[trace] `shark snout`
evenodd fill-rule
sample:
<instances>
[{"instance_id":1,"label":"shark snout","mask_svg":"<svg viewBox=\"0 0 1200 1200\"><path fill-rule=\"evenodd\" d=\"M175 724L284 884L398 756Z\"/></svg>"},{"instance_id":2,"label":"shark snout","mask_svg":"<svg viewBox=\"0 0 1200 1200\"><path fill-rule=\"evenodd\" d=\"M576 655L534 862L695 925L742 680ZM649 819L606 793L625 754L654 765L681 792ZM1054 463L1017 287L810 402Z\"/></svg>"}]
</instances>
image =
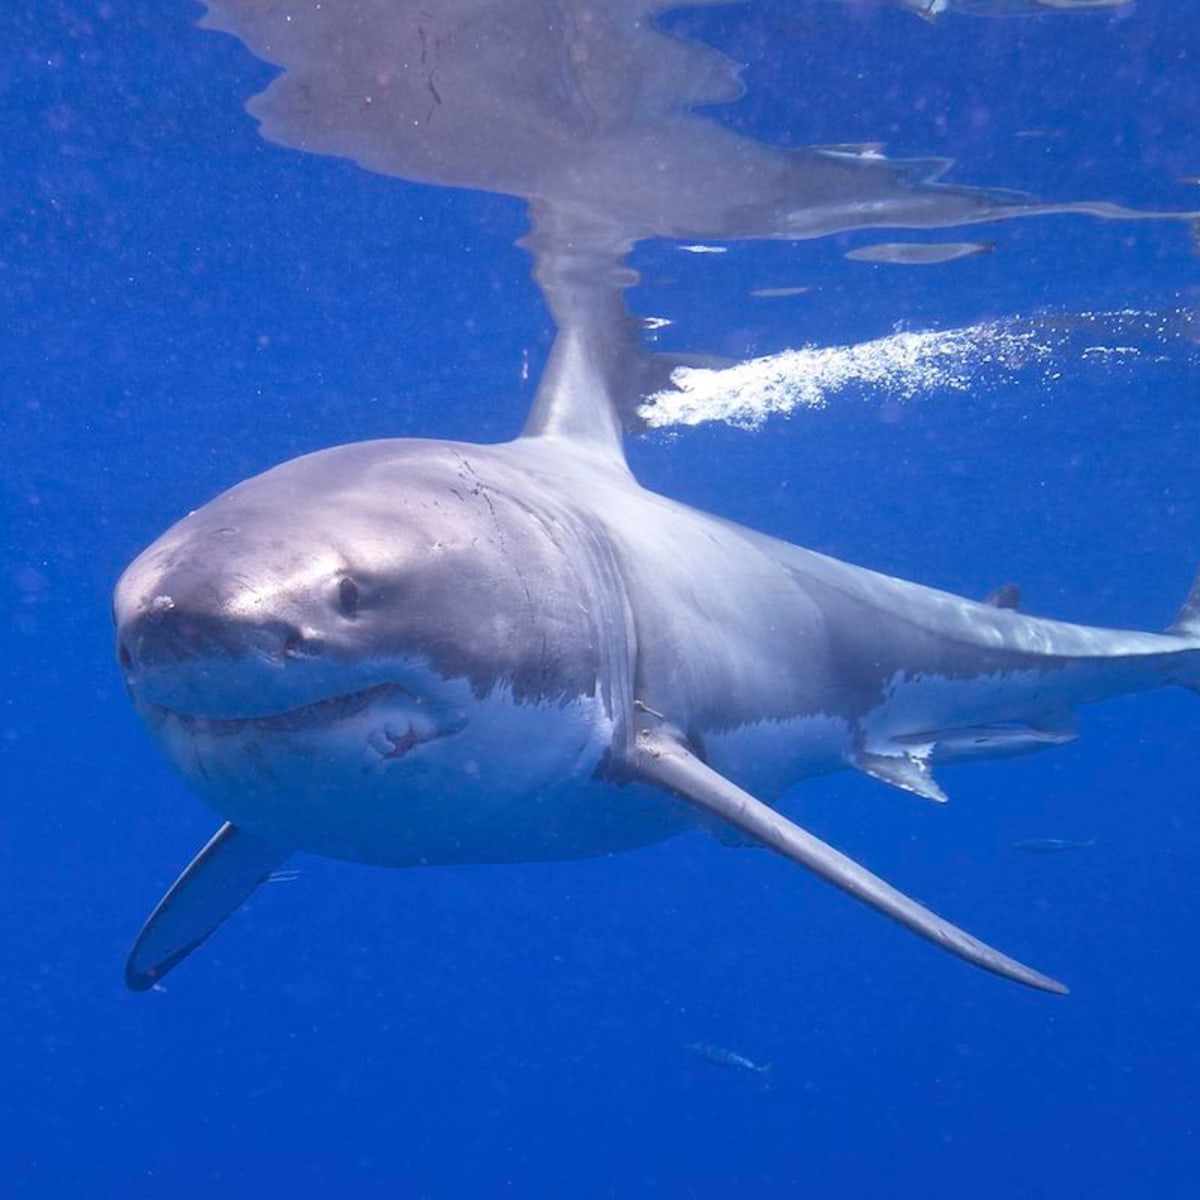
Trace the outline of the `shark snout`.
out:
<instances>
[{"instance_id":1,"label":"shark snout","mask_svg":"<svg viewBox=\"0 0 1200 1200\"><path fill-rule=\"evenodd\" d=\"M261 659L282 666L292 660L319 657L323 650L322 639L292 623L276 619L252 621L198 611L177 603L168 595L163 594L149 599L117 624L117 657L122 668L129 676L154 668L186 664L199 660Z\"/></svg>"}]
</instances>

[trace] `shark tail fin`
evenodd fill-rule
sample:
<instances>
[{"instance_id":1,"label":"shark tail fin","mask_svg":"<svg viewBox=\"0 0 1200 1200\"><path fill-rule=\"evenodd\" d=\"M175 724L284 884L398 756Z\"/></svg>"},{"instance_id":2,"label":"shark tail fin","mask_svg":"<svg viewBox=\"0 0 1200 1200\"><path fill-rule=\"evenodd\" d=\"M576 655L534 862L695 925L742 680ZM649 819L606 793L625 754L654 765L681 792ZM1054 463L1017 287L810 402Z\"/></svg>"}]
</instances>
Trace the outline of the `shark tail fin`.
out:
<instances>
[{"instance_id":1,"label":"shark tail fin","mask_svg":"<svg viewBox=\"0 0 1200 1200\"><path fill-rule=\"evenodd\" d=\"M1174 622L1166 628L1167 634L1194 642L1197 652L1185 654L1187 665L1175 675L1173 682L1200 694L1200 573L1198 573Z\"/></svg>"},{"instance_id":2,"label":"shark tail fin","mask_svg":"<svg viewBox=\"0 0 1200 1200\"><path fill-rule=\"evenodd\" d=\"M1200 573L1198 573L1192 584L1188 594L1174 622L1167 628L1166 633L1200 641Z\"/></svg>"}]
</instances>

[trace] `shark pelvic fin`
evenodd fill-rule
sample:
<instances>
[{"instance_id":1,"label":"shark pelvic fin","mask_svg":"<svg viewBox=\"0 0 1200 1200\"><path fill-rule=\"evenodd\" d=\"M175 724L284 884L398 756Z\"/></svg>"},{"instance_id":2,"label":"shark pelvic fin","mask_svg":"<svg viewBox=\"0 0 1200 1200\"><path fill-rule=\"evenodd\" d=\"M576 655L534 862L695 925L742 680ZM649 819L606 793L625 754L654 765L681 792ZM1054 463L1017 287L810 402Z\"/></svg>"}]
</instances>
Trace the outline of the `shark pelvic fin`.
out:
<instances>
[{"instance_id":1,"label":"shark pelvic fin","mask_svg":"<svg viewBox=\"0 0 1200 1200\"><path fill-rule=\"evenodd\" d=\"M945 803L949 798L933 777L929 760L932 747L927 745L895 754L886 754L860 750L852 760L852 765L862 773L872 778L938 803Z\"/></svg>"},{"instance_id":2,"label":"shark pelvic fin","mask_svg":"<svg viewBox=\"0 0 1200 1200\"><path fill-rule=\"evenodd\" d=\"M252 893L288 854L227 822L196 856L164 896L142 928L126 961L125 980L130 989L141 991L150 989L199 945Z\"/></svg>"},{"instance_id":3,"label":"shark pelvic fin","mask_svg":"<svg viewBox=\"0 0 1200 1200\"><path fill-rule=\"evenodd\" d=\"M1033 988L1064 995L1067 990L1061 983L1026 966L982 942L928 910L834 848L815 837L716 772L693 755L677 736L663 730L644 730L638 734L629 765L635 777L671 793L699 809L726 822L946 950L986 970Z\"/></svg>"}]
</instances>

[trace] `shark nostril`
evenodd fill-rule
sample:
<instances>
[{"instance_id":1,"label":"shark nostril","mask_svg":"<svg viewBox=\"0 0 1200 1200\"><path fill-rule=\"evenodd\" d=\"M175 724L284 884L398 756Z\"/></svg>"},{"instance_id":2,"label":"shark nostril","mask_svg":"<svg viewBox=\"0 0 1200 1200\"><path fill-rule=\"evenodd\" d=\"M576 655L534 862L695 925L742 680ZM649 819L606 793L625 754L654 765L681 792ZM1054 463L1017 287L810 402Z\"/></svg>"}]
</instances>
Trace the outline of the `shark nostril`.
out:
<instances>
[{"instance_id":1,"label":"shark nostril","mask_svg":"<svg viewBox=\"0 0 1200 1200\"><path fill-rule=\"evenodd\" d=\"M319 639L306 637L298 631L287 635L284 639L281 649L282 657L286 660L294 660L318 657L323 652L323 645Z\"/></svg>"},{"instance_id":2,"label":"shark nostril","mask_svg":"<svg viewBox=\"0 0 1200 1200\"><path fill-rule=\"evenodd\" d=\"M132 657L125 643L121 641L118 646L117 658L121 668L127 671L131 669L133 665Z\"/></svg>"}]
</instances>

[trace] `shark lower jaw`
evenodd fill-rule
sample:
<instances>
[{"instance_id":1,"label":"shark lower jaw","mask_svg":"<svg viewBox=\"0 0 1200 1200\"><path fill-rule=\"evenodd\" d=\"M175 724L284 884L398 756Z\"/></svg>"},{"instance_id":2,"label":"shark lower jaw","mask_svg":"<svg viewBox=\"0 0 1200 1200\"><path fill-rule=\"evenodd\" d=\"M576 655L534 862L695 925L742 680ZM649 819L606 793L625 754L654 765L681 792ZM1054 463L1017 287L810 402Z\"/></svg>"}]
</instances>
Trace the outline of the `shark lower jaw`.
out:
<instances>
[{"instance_id":1,"label":"shark lower jaw","mask_svg":"<svg viewBox=\"0 0 1200 1200\"><path fill-rule=\"evenodd\" d=\"M247 715L221 715L190 713L144 700L138 705L153 732L170 749L186 745L205 749L209 754L236 759L245 751L258 756L269 746L276 755L287 757L294 752L308 759L322 746L335 758L354 746L370 759L385 764L398 761L426 744L458 732L465 722L455 713L441 712L398 683L384 682L277 711Z\"/></svg>"}]
</instances>

